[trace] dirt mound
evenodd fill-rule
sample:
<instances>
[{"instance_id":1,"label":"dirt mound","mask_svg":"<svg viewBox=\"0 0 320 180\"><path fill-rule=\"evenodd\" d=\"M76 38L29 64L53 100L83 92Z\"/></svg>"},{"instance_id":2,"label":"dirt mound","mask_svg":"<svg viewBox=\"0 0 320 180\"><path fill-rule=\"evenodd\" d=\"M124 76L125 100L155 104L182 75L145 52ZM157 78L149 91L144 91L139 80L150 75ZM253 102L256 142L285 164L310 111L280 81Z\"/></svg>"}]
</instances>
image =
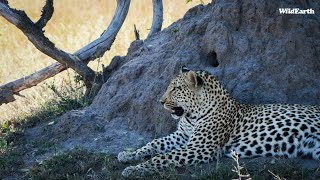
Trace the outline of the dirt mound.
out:
<instances>
[{"instance_id":1,"label":"dirt mound","mask_svg":"<svg viewBox=\"0 0 320 180\"><path fill-rule=\"evenodd\" d=\"M150 131L159 134L166 134L174 129L175 124L169 115L158 101L164 92L169 82L178 72L180 65L186 65L192 69L202 69L213 73L235 98L244 103L286 103L309 104L320 104L320 17L316 15L281 15L278 7L299 7L304 10L310 7L319 7L314 11L318 12L320 5L319 1L301 1L297 2L287 1L276 2L266 1L229 1L221 0L207 6L200 5L189 10L183 18L166 29L144 41L133 42L126 57L122 57L126 63L111 75L87 111L93 112L108 121L115 121L129 124L129 128L140 131Z\"/></svg>"},{"instance_id":2,"label":"dirt mound","mask_svg":"<svg viewBox=\"0 0 320 180\"><path fill-rule=\"evenodd\" d=\"M70 112L55 120L54 124L50 126L51 130L41 131L38 135L51 136L58 139L60 149L69 149L77 145L100 151L104 150L115 154L127 147L135 147L141 145L141 140L148 141L153 137L165 135L174 130L176 123L158 101L164 92L169 82L178 72L180 66L185 65L192 69L202 69L213 73L231 94L242 103L281 103L320 104L320 18L319 14L311 15L280 15L278 8L283 7L298 7L302 9L313 7L316 12L320 12L320 1L301 1L293 2L289 0L283 1L238 1L218 0L206 6L200 5L189 10L183 18L162 31L143 41L133 41L126 57L115 57L109 68L110 76L90 106L82 110Z\"/></svg>"}]
</instances>

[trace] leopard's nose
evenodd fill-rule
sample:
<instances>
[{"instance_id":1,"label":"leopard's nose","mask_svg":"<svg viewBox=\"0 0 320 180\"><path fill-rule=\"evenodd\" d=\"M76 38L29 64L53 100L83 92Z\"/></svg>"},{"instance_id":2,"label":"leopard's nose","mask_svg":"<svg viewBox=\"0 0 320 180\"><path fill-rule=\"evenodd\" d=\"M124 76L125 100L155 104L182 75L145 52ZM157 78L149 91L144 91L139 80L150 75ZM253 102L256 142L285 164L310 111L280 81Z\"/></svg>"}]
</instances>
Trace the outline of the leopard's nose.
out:
<instances>
[{"instance_id":1,"label":"leopard's nose","mask_svg":"<svg viewBox=\"0 0 320 180\"><path fill-rule=\"evenodd\" d=\"M166 100L166 99L161 98L160 101L161 104L164 104Z\"/></svg>"}]
</instances>

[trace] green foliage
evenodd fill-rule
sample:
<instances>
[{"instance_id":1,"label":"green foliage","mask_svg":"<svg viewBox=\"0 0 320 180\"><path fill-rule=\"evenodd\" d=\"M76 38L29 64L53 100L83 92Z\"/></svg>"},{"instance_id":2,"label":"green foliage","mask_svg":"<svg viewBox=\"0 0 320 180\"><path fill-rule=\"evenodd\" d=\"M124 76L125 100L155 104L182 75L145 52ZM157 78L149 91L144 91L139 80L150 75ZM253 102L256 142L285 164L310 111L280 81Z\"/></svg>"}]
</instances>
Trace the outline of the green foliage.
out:
<instances>
[{"instance_id":1,"label":"green foliage","mask_svg":"<svg viewBox=\"0 0 320 180\"><path fill-rule=\"evenodd\" d=\"M62 85L58 87L54 83L46 84L48 88L52 90L56 97L59 98L59 104L64 112L68 110L77 109L85 106L89 104L90 102L85 98L84 93L85 89L80 77L76 74L71 80L71 76L69 75L67 80L64 80Z\"/></svg>"},{"instance_id":2,"label":"green foliage","mask_svg":"<svg viewBox=\"0 0 320 180\"><path fill-rule=\"evenodd\" d=\"M0 124L0 179L4 178L2 176L12 171L13 168L19 161L17 157L17 153L15 149L10 148L10 141L12 141L12 137L14 133L14 130L11 130L9 124L7 120L6 122L2 122L2 124Z\"/></svg>"},{"instance_id":3,"label":"green foliage","mask_svg":"<svg viewBox=\"0 0 320 180\"><path fill-rule=\"evenodd\" d=\"M177 27L173 27L171 31L174 35L175 34L179 31L179 28Z\"/></svg>"},{"instance_id":4,"label":"green foliage","mask_svg":"<svg viewBox=\"0 0 320 180\"><path fill-rule=\"evenodd\" d=\"M186 3L189 3L193 1L194 0L186 0ZM204 4L204 1L202 0L199 1L201 2L199 3Z\"/></svg>"},{"instance_id":5,"label":"green foliage","mask_svg":"<svg viewBox=\"0 0 320 180\"><path fill-rule=\"evenodd\" d=\"M0 152L1 152L7 149L7 144L8 144L5 138L0 137Z\"/></svg>"},{"instance_id":6,"label":"green foliage","mask_svg":"<svg viewBox=\"0 0 320 180\"><path fill-rule=\"evenodd\" d=\"M53 98L46 100L40 104L33 111L26 115L18 116L14 119L11 120L11 121L20 123L27 127L31 127L35 126L38 122L45 122L54 117L62 114L68 111L81 108L86 106L92 103L85 97L84 92L85 89L81 81L73 81L69 75L69 79L63 81L63 83L61 86L57 86L53 83L46 83L47 88L49 88L54 94Z\"/></svg>"},{"instance_id":7,"label":"green foliage","mask_svg":"<svg viewBox=\"0 0 320 180\"><path fill-rule=\"evenodd\" d=\"M10 132L10 130L8 126L8 122L5 122L1 125L0 130L0 152L4 152L2 151L6 150L8 143L7 138Z\"/></svg>"}]
</instances>

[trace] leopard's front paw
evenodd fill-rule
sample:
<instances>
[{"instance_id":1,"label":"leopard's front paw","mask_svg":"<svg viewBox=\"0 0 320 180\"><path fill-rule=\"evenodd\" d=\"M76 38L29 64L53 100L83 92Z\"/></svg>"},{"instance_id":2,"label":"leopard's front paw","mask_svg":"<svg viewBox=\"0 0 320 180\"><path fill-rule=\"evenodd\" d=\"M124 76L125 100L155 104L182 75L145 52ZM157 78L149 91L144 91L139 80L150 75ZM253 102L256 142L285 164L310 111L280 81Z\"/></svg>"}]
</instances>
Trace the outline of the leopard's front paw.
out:
<instances>
[{"instance_id":1,"label":"leopard's front paw","mask_svg":"<svg viewBox=\"0 0 320 180\"><path fill-rule=\"evenodd\" d=\"M155 173L155 171L151 171L148 169L142 167L136 166L130 166L126 168L125 168L122 173L122 176L127 177L132 177L136 178L148 176Z\"/></svg>"},{"instance_id":2,"label":"leopard's front paw","mask_svg":"<svg viewBox=\"0 0 320 180\"><path fill-rule=\"evenodd\" d=\"M122 153L121 151L118 155L118 161L123 162L127 162L133 159L132 153L124 151Z\"/></svg>"}]
</instances>

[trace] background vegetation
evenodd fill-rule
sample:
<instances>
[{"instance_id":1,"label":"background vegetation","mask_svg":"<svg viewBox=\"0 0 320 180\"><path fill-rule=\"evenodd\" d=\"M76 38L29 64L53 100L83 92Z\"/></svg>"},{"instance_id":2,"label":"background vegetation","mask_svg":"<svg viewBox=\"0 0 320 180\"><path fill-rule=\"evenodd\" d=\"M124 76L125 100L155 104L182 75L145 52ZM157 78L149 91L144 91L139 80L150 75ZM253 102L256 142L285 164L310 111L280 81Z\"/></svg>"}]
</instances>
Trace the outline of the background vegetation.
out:
<instances>
[{"instance_id":1,"label":"background vegetation","mask_svg":"<svg viewBox=\"0 0 320 180\"><path fill-rule=\"evenodd\" d=\"M72 53L85 45L100 36L113 17L116 6L116 0L70 0L66 1L60 0L55 0L55 12L49 24L45 27L46 35L60 48ZM54 61L36 49L18 29L1 17L0 20L0 84L25 76L49 65ZM106 52L105 56L100 59L101 63L107 65L115 55L125 55L130 44L134 39L133 25L135 24L140 31L141 40L147 36L152 22L152 0L132 0L128 15L110 51ZM54 93L43 83L34 88L21 92L27 98L18 98L18 100L10 104L0 106L0 122L6 121L17 116L24 116L31 113L41 104L45 103L48 99L52 99L56 98ZM208 4L209 0L199 1L192 1L187 3L183 0L176 1L164 0L164 16L163 29L183 16L188 9L200 3ZM9 0L10 5L15 8L24 10L35 22L41 14L41 9L44 4L45 0L32 1L34 0ZM54 85L58 88L68 86L71 81L67 80L75 75L70 71L63 73L46 82ZM101 68L97 61L89 63L94 70Z\"/></svg>"}]
</instances>

